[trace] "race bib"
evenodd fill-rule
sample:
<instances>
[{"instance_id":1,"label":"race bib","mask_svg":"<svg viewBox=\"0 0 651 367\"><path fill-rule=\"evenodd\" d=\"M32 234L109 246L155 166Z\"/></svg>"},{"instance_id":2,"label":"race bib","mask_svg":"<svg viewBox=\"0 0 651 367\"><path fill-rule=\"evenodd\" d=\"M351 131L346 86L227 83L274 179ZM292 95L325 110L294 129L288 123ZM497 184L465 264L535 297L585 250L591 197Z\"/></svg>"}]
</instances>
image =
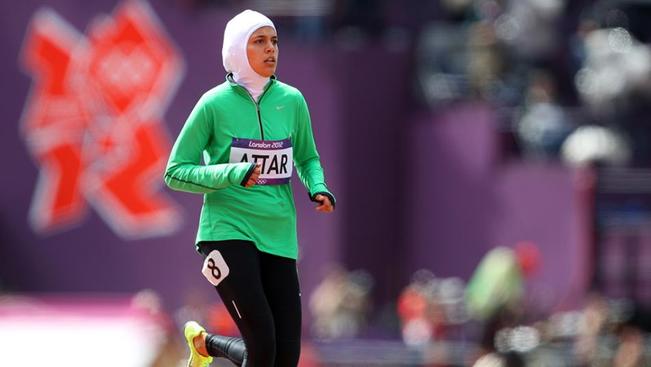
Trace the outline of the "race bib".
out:
<instances>
[{"instance_id":1,"label":"race bib","mask_svg":"<svg viewBox=\"0 0 651 367\"><path fill-rule=\"evenodd\" d=\"M258 163L261 165L261 173L256 183L258 185L274 185L288 183L292 174L293 151L290 139L278 140L274 141L233 138L229 161L231 163L239 163L243 162Z\"/></svg>"}]
</instances>

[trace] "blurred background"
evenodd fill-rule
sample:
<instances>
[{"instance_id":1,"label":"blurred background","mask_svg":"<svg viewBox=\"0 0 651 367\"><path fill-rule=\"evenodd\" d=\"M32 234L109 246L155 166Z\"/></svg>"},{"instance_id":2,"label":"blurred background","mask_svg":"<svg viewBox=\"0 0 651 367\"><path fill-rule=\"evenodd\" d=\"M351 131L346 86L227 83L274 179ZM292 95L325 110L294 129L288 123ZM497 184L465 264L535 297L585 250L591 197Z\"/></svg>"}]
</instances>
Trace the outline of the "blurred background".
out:
<instances>
[{"instance_id":1,"label":"blurred background","mask_svg":"<svg viewBox=\"0 0 651 367\"><path fill-rule=\"evenodd\" d=\"M643 0L381 0L277 0L273 1L201 0L27 0L0 3L2 64L0 156L4 157L0 196L0 366L184 366L186 355L180 330L185 320L196 319L218 334L238 335L215 291L200 274L202 260L193 247L202 197L168 190L162 183L163 170L173 141L200 94L225 80L220 55L224 23L246 7L261 11L275 22L280 38L279 79L300 89L307 99L328 183L338 199L335 215L317 215L296 178L293 182L299 219L300 260L304 322L303 366L651 366L651 26L651 2Z\"/></svg>"}]
</instances>

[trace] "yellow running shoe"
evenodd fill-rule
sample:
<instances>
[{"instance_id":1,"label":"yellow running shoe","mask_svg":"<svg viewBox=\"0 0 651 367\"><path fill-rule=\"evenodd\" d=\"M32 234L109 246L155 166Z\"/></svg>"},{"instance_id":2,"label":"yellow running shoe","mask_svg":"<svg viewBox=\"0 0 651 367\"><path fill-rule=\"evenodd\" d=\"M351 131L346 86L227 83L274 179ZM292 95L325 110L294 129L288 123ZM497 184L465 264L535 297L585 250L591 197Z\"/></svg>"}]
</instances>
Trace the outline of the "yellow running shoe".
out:
<instances>
[{"instance_id":1,"label":"yellow running shoe","mask_svg":"<svg viewBox=\"0 0 651 367\"><path fill-rule=\"evenodd\" d=\"M192 340L206 330L195 321L189 321L185 323L184 332L185 337L190 351L190 355L187 366L190 367L208 367L213 360L213 356L204 356L197 351Z\"/></svg>"}]
</instances>

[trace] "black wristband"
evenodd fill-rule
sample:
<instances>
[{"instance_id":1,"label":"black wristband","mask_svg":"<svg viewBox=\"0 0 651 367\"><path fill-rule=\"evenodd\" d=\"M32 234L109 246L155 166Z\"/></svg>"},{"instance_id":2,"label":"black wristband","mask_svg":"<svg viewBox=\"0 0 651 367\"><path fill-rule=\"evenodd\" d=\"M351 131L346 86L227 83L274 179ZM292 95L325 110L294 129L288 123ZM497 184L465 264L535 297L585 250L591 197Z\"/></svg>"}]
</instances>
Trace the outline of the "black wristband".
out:
<instances>
[{"instance_id":1,"label":"black wristband","mask_svg":"<svg viewBox=\"0 0 651 367\"><path fill-rule=\"evenodd\" d=\"M317 200L316 197L318 195L323 195L327 197L330 201L333 207L333 209L336 205L334 196L331 193L327 192L317 192L311 195L307 194L310 196L310 200L314 202L321 203L321 201Z\"/></svg>"}]
</instances>

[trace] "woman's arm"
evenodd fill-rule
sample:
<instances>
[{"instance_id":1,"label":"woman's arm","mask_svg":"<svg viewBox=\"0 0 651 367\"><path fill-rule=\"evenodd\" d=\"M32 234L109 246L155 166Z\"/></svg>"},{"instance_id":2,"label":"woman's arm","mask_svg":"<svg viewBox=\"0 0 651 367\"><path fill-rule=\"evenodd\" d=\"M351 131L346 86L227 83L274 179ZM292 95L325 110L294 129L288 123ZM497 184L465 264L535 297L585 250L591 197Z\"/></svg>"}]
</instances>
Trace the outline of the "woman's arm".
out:
<instances>
[{"instance_id":1,"label":"woman's arm","mask_svg":"<svg viewBox=\"0 0 651 367\"><path fill-rule=\"evenodd\" d=\"M254 172L255 167L254 163L233 163L206 165L202 164L203 152L209 142L212 135L212 117L205 107L205 98L201 98L186 121L172 149L167 165L164 178L167 185L174 190L196 193L208 193L233 185L245 186Z\"/></svg>"},{"instance_id":2,"label":"woman's arm","mask_svg":"<svg viewBox=\"0 0 651 367\"><path fill-rule=\"evenodd\" d=\"M335 197L326 186L323 170L317 150L313 135L311 124L311 120L306 102L301 94L297 109L297 125L296 138L294 142L294 161L299 177L308 191L311 200L323 204L323 196L327 197L333 208L335 204Z\"/></svg>"}]
</instances>

